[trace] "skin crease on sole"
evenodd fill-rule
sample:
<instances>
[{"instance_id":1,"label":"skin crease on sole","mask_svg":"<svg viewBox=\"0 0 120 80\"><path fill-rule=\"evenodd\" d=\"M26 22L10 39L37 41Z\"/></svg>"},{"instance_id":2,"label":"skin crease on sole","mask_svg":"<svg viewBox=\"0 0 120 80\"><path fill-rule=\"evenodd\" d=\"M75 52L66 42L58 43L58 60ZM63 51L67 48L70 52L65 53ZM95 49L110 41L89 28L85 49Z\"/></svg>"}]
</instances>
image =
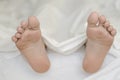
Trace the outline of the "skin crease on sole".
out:
<instances>
[{"instance_id":1,"label":"skin crease on sole","mask_svg":"<svg viewBox=\"0 0 120 80\"><path fill-rule=\"evenodd\" d=\"M116 33L116 31L110 24L106 19L104 16L98 16L100 15L96 12L92 12L88 18L87 36L88 38L86 45L86 53L83 63L83 67L86 72L90 73L94 73L98 71L101 67L104 60L108 52L111 47L114 40L114 37Z\"/></svg>"},{"instance_id":2,"label":"skin crease on sole","mask_svg":"<svg viewBox=\"0 0 120 80\"><path fill-rule=\"evenodd\" d=\"M45 46L42 39L41 34L40 28L39 26L39 22L37 18L33 16L32 16L28 18L28 21L23 21L19 27L17 28L17 32L12 38L12 39L15 43L17 47L20 51L21 53L26 59L33 69L34 70L37 72L42 73L48 71L49 67L50 67L50 63L46 53Z\"/></svg>"}]
</instances>

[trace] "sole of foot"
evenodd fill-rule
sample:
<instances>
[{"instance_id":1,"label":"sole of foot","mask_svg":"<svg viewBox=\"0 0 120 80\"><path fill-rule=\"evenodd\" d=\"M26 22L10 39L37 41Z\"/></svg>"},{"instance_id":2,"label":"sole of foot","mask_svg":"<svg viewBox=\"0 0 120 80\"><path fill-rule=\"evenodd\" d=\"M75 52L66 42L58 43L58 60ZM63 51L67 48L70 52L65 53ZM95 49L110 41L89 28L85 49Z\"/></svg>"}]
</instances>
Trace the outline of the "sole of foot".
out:
<instances>
[{"instance_id":1,"label":"sole of foot","mask_svg":"<svg viewBox=\"0 0 120 80\"><path fill-rule=\"evenodd\" d=\"M105 16L98 16L100 15L96 12L92 12L88 18L87 36L88 38L86 45L86 53L83 63L83 67L86 72L90 73L94 73L98 71L101 67L106 56L108 52L111 47L114 40L114 37L116 33L116 30L110 25L109 21L106 20Z\"/></svg>"},{"instance_id":2,"label":"sole of foot","mask_svg":"<svg viewBox=\"0 0 120 80\"><path fill-rule=\"evenodd\" d=\"M41 73L45 72L49 69L50 65L50 63L46 53L45 46L42 39L41 34L40 28L39 26L39 22L37 18L33 16L32 16L28 18L28 21L25 21L21 22L20 26L17 28L17 32L16 33L12 38L12 39L15 43L17 47L21 53L26 58L28 62L35 71Z\"/></svg>"}]
</instances>

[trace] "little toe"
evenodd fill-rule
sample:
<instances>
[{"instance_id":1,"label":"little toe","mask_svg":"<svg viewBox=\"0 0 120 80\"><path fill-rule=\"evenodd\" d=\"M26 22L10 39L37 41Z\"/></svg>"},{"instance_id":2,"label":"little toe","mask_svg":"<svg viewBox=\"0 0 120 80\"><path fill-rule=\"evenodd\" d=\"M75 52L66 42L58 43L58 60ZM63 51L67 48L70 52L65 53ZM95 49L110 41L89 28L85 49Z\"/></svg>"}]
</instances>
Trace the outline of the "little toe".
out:
<instances>
[{"instance_id":1,"label":"little toe","mask_svg":"<svg viewBox=\"0 0 120 80\"><path fill-rule=\"evenodd\" d=\"M22 21L21 24L21 28L23 28L25 30L27 27L28 23L26 21Z\"/></svg>"},{"instance_id":2,"label":"little toe","mask_svg":"<svg viewBox=\"0 0 120 80\"><path fill-rule=\"evenodd\" d=\"M104 27L107 28L110 26L110 22L108 21L107 20L104 24Z\"/></svg>"},{"instance_id":3,"label":"little toe","mask_svg":"<svg viewBox=\"0 0 120 80\"><path fill-rule=\"evenodd\" d=\"M32 16L28 18L28 25L29 29L33 29L34 30L39 29L39 24L40 24L38 19L34 16Z\"/></svg>"},{"instance_id":4,"label":"little toe","mask_svg":"<svg viewBox=\"0 0 120 80\"><path fill-rule=\"evenodd\" d=\"M97 12L92 12L88 18L88 27L96 27L96 24L97 26L99 16Z\"/></svg>"},{"instance_id":5,"label":"little toe","mask_svg":"<svg viewBox=\"0 0 120 80\"><path fill-rule=\"evenodd\" d=\"M21 34L25 31L24 30L20 25L17 29L18 33L22 33Z\"/></svg>"},{"instance_id":6,"label":"little toe","mask_svg":"<svg viewBox=\"0 0 120 80\"><path fill-rule=\"evenodd\" d=\"M106 21L105 15L104 17L103 15L99 17L99 26L103 26L103 25Z\"/></svg>"},{"instance_id":7,"label":"little toe","mask_svg":"<svg viewBox=\"0 0 120 80\"><path fill-rule=\"evenodd\" d=\"M17 42L17 38L14 36L13 35L12 40L15 42Z\"/></svg>"},{"instance_id":8,"label":"little toe","mask_svg":"<svg viewBox=\"0 0 120 80\"><path fill-rule=\"evenodd\" d=\"M21 34L17 32L15 35L15 37L19 39L19 37L20 39L22 35Z\"/></svg>"}]
</instances>

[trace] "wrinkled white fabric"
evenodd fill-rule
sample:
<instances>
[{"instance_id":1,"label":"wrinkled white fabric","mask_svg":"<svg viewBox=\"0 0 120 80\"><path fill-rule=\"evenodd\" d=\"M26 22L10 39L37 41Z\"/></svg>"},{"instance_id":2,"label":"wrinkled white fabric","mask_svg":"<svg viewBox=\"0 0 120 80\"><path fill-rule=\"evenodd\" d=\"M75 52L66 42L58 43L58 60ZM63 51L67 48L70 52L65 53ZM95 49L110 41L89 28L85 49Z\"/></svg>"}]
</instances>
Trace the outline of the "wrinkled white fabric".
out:
<instances>
[{"instance_id":1,"label":"wrinkled white fabric","mask_svg":"<svg viewBox=\"0 0 120 80\"><path fill-rule=\"evenodd\" d=\"M1 51L9 51L16 50L15 46L12 45L12 46L7 49L6 49L3 47L5 43L7 45L12 44L10 37L15 33L15 29L19 24L21 20L27 19L28 16L33 15L37 16L41 23L42 37L43 35L44 41L48 47L49 48L59 53L65 54L69 54L77 50L78 49L85 43L86 39L86 35L87 19L88 15L93 11L97 11L106 16L117 29L118 30L118 34L116 37L114 44L114 48L120 50L119 43L120 38L119 33L120 30L119 25L119 20L120 14L119 16L120 10L119 5L120 1L118 0L110 0L102 1L96 0L98 1L84 0L50 0L52 1L46 0L31 0L27 1L21 0L16 2L15 0L1 0L0 5L0 30L0 39L2 40L0 43L3 45L0 45ZM2 35L4 34L5 36Z\"/></svg>"},{"instance_id":2,"label":"wrinkled white fabric","mask_svg":"<svg viewBox=\"0 0 120 80\"><path fill-rule=\"evenodd\" d=\"M120 80L120 65L119 61L120 63L120 58L119 58L115 60L105 68L99 72L94 75L87 78L84 80Z\"/></svg>"},{"instance_id":3,"label":"wrinkled white fabric","mask_svg":"<svg viewBox=\"0 0 120 80\"><path fill-rule=\"evenodd\" d=\"M120 53L120 26L120 14L120 0L68 0L16 0L0 0L0 53L4 53L0 55L0 80L10 80L10 79L14 80L18 79L22 80L26 79L33 80L48 80L52 77L53 80L65 80L69 79L74 80L72 79L81 80L79 79L92 80L94 79L99 80L108 80L106 79L113 80L119 80L119 78L118 74L120 73L119 66L120 65L119 61ZM16 29L19 24L21 20L27 19L28 16L35 15L40 20L41 24L42 37L43 37L45 43L48 47L49 48L57 52L54 53L61 53L65 55L72 53L81 47L86 41L86 35L87 19L88 15L93 11L96 11L106 16L108 20L110 20L111 24L116 28L118 33L117 34L113 45L110 51L111 56L115 56L113 60L111 61L115 61L109 65L106 64L107 68L103 67L101 71L96 74L89 77L86 73L82 72L82 68L79 64L79 60L78 55L76 55L71 58L68 56L68 59L58 58L58 61L54 60L56 56L50 56L50 59L54 62L51 64L53 64L52 68L53 72L51 70L46 74L41 76L42 75L37 75L32 72L28 67L23 67L28 65L27 64L21 57L19 59L19 52L14 52L18 50L16 49L15 44L11 41L11 37L16 31ZM65 60L70 61L72 61L67 64L66 64ZM107 62L111 62L110 57ZM58 62L59 63L64 64L60 66L59 66ZM81 73L78 72L79 68L80 66L80 71ZM69 71L72 71L70 75ZM23 75L19 77L22 73ZM75 64L75 67L72 65ZM57 72L56 75L54 72ZM69 75L65 75L67 74L69 73ZM80 54L79 57L81 56ZM65 66L67 67L62 67ZM13 74L10 73L12 72ZM65 76L63 77L64 74Z\"/></svg>"},{"instance_id":4,"label":"wrinkled white fabric","mask_svg":"<svg viewBox=\"0 0 120 80\"><path fill-rule=\"evenodd\" d=\"M97 76L93 74L89 74L84 71L82 67L82 64L83 60L85 53L84 55L85 51L84 48L82 48L73 55L65 56L57 54L54 52L48 51L48 56L51 62L51 66L48 72L41 74L37 73L33 71L28 63L24 58L23 56L19 55L16 54L17 52L14 51L14 52L1 53L0 58L0 79L3 80L22 80L20 79L25 80L85 80L83 79L91 80L88 78L95 79L100 77L98 76L106 75L109 73L105 74L99 73L101 75ZM109 66L111 63L113 66L112 62L117 58L111 55L107 55L107 56L103 65L100 71L98 72L105 71L103 72L107 71L104 69ZM16 55L18 56L14 57L15 53ZM114 78L113 80L115 80ZM4 55L5 54L7 55Z\"/></svg>"}]
</instances>

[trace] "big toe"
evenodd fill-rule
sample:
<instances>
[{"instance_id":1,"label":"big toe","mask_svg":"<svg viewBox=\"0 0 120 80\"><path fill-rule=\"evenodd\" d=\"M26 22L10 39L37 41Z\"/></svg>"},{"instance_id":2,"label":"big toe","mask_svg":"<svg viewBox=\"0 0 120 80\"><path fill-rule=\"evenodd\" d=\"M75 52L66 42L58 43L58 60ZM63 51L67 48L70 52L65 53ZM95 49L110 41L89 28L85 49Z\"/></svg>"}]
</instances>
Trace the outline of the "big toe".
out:
<instances>
[{"instance_id":1,"label":"big toe","mask_svg":"<svg viewBox=\"0 0 120 80\"><path fill-rule=\"evenodd\" d=\"M98 22L99 16L97 12L92 12L88 18L88 27L96 27L96 26Z\"/></svg>"},{"instance_id":2,"label":"big toe","mask_svg":"<svg viewBox=\"0 0 120 80\"><path fill-rule=\"evenodd\" d=\"M34 29L32 30L36 29L39 29L39 24L40 24L38 19L34 16L32 16L28 18L28 28L30 29Z\"/></svg>"}]
</instances>

